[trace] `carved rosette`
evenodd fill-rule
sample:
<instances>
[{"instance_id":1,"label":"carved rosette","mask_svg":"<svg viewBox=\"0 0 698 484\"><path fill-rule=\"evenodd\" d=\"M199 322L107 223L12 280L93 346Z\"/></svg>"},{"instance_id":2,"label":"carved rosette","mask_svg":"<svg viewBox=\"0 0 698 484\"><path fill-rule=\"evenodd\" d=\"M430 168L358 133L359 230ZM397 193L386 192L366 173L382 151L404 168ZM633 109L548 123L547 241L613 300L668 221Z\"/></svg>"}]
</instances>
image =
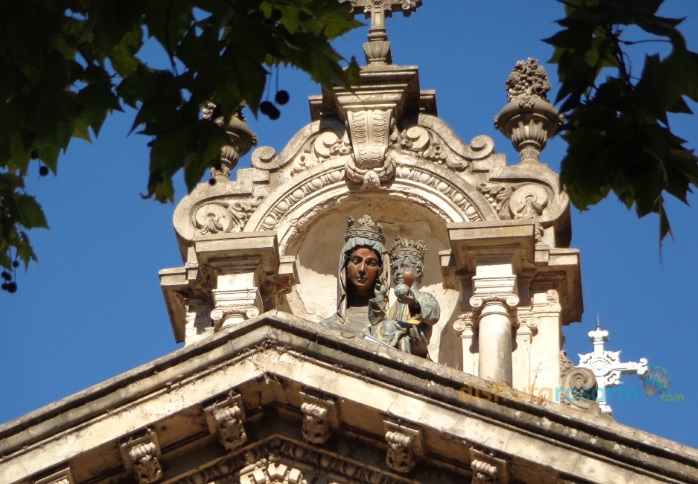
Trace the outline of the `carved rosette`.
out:
<instances>
[{"instance_id":1,"label":"carved rosette","mask_svg":"<svg viewBox=\"0 0 698 484\"><path fill-rule=\"evenodd\" d=\"M332 430L338 427L338 421L336 403L330 398L322 399L306 393L301 392L301 396L303 401L301 405L301 411L303 415L302 436L308 442L314 444L324 444L331 436Z\"/></svg>"},{"instance_id":2,"label":"carved rosette","mask_svg":"<svg viewBox=\"0 0 698 484\"><path fill-rule=\"evenodd\" d=\"M495 119L495 127L501 131L512 143L519 154L522 162L538 162L540 153L545 147L549 138L555 134L563 122L563 117L552 104L547 101L546 94L550 89L550 84L545 70L536 59L530 59L518 62L506 83L509 103L503 108Z\"/></svg>"},{"instance_id":3,"label":"carved rosette","mask_svg":"<svg viewBox=\"0 0 698 484\"><path fill-rule=\"evenodd\" d=\"M387 466L398 472L405 473L410 472L416 465L418 460L422 457L423 453L421 434L419 430L414 429L385 420L386 433L385 438L388 445L386 460Z\"/></svg>"},{"instance_id":4,"label":"carved rosette","mask_svg":"<svg viewBox=\"0 0 698 484\"><path fill-rule=\"evenodd\" d=\"M192 222L202 235L232 232L241 232L254 209L253 205L244 201L232 201L228 202L212 202L206 203L197 208L193 213Z\"/></svg>"},{"instance_id":5,"label":"carved rosette","mask_svg":"<svg viewBox=\"0 0 698 484\"><path fill-rule=\"evenodd\" d=\"M247 440L247 433L244 426L245 418L244 406L241 396L232 393L223 401L215 403L205 409L209 431L218 438L219 443L227 450L231 451L236 449L243 445Z\"/></svg>"},{"instance_id":6,"label":"carved rosette","mask_svg":"<svg viewBox=\"0 0 698 484\"><path fill-rule=\"evenodd\" d=\"M121 446L122 459L126 468L131 470L136 480L140 484L149 484L157 482L163 478L163 469L160 461L161 453L157 436L154 432L148 430L144 435L132 438Z\"/></svg>"}]
</instances>

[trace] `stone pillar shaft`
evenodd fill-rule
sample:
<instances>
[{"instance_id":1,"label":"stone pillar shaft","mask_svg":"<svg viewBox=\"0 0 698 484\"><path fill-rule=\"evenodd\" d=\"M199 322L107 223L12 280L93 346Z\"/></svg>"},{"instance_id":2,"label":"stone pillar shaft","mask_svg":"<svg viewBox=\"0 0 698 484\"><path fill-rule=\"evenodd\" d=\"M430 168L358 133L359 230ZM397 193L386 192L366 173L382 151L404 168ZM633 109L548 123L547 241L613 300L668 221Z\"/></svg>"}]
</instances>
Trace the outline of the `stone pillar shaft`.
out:
<instances>
[{"instance_id":1,"label":"stone pillar shaft","mask_svg":"<svg viewBox=\"0 0 698 484\"><path fill-rule=\"evenodd\" d=\"M491 379L498 383L506 383L511 385L512 381L512 323L509 311L504 302L495 300L486 303L479 314L479 351L480 355L478 373L481 378Z\"/></svg>"}]
</instances>

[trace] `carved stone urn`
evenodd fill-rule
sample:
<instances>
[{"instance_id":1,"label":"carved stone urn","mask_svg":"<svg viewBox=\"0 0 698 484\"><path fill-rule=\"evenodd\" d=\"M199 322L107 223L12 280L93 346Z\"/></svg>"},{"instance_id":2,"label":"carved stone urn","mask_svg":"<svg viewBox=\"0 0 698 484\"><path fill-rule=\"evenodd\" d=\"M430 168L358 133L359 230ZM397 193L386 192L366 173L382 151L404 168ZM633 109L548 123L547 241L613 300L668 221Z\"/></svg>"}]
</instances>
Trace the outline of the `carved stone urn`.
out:
<instances>
[{"instance_id":1,"label":"carved stone urn","mask_svg":"<svg viewBox=\"0 0 698 484\"><path fill-rule=\"evenodd\" d=\"M530 58L526 61L519 61L512 72L505 84L508 94L508 103L495 118L494 124L512 143L519 154L521 162L525 163L538 162L540 153L545 147L549 138L555 134L563 122L563 117L552 104L547 101L546 94L551 88L546 71L537 60Z\"/></svg>"}]
</instances>

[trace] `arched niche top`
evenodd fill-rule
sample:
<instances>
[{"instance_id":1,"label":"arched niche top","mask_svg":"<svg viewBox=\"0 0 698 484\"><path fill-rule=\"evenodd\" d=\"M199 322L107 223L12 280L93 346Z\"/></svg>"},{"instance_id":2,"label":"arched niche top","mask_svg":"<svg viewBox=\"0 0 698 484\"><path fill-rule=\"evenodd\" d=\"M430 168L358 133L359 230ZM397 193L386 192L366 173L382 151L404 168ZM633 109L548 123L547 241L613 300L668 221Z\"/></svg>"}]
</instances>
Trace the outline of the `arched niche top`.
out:
<instances>
[{"instance_id":1,"label":"arched niche top","mask_svg":"<svg viewBox=\"0 0 698 484\"><path fill-rule=\"evenodd\" d=\"M354 207L353 199L369 205L399 203L408 207L414 204L424 208L433 214L442 224L486 220L498 220L498 216L489 202L477 189L451 171L433 163L403 157L397 159L396 174L392 181L377 189L365 190L358 186L346 182L344 178L345 163L341 159L329 161L305 170L270 193L255 210L245 226L244 231L276 231L279 238L280 248L284 254L290 239L305 231L305 227L313 224L326 211L339 204L348 204Z\"/></svg>"}]
</instances>

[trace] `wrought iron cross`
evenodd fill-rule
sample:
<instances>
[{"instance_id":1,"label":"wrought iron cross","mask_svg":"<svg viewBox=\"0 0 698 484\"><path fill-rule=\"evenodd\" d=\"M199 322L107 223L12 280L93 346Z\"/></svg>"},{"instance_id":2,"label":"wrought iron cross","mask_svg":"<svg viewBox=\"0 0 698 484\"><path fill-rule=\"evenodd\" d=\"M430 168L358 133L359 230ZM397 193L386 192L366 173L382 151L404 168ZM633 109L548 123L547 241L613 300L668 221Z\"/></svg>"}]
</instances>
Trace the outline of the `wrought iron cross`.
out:
<instances>
[{"instance_id":1,"label":"wrought iron cross","mask_svg":"<svg viewBox=\"0 0 698 484\"><path fill-rule=\"evenodd\" d=\"M579 355L580 360L579 367L588 368L593 372L597 379L598 388L597 401L603 413L611 414L612 410L608 402L607 388L622 384L620 378L622 374L637 374L642 377L647 371L647 358L642 358L637 362L620 362L620 351L605 351L604 344L608 341L609 331L600 329L600 324L597 316L597 326L595 330L588 333L594 347L593 352Z\"/></svg>"},{"instance_id":2,"label":"wrought iron cross","mask_svg":"<svg viewBox=\"0 0 698 484\"><path fill-rule=\"evenodd\" d=\"M368 63L392 64L392 57L390 43L388 40L385 18L392 16L392 12L402 11L405 16L409 16L414 11L422 4L422 0L346 0L353 5L353 11L354 15L363 15L371 21L368 37L369 41L363 45Z\"/></svg>"}]
</instances>

